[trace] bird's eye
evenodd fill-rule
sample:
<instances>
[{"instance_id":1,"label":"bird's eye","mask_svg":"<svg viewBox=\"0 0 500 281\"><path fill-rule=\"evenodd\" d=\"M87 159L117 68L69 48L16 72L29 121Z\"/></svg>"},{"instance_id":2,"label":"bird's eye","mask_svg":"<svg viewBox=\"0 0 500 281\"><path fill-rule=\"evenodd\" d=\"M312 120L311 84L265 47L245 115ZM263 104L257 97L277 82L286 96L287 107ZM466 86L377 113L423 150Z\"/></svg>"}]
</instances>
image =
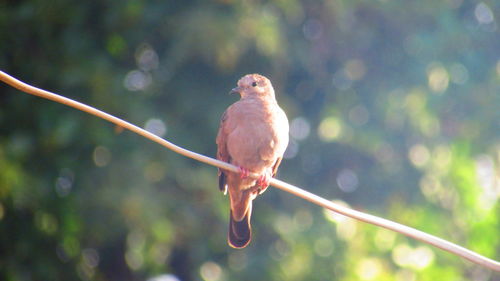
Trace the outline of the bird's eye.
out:
<instances>
[{"instance_id":1,"label":"bird's eye","mask_svg":"<svg viewBox=\"0 0 500 281\"><path fill-rule=\"evenodd\" d=\"M253 82L251 85L253 86L251 87L256 87L257 86L257 82Z\"/></svg>"}]
</instances>

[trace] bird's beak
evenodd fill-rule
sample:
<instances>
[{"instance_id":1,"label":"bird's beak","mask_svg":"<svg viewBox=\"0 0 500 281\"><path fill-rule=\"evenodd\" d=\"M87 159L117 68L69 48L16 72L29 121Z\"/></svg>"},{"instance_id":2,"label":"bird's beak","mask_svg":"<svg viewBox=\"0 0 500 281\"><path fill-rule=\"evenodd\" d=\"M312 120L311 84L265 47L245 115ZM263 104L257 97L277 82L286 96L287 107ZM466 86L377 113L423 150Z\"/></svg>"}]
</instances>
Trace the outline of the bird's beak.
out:
<instances>
[{"instance_id":1,"label":"bird's beak","mask_svg":"<svg viewBox=\"0 0 500 281\"><path fill-rule=\"evenodd\" d=\"M237 88L233 88L229 93L230 94L239 94L241 90L241 88L239 87L235 87Z\"/></svg>"}]
</instances>

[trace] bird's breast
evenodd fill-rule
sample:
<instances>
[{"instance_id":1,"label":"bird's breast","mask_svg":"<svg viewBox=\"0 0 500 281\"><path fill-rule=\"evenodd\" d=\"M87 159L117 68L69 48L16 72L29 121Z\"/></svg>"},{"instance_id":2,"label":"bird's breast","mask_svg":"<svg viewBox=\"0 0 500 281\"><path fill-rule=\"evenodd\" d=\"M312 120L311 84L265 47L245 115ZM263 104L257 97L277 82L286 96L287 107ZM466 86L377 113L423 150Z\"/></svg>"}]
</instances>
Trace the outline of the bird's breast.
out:
<instances>
[{"instance_id":1,"label":"bird's breast","mask_svg":"<svg viewBox=\"0 0 500 281\"><path fill-rule=\"evenodd\" d=\"M242 166L254 172L259 173L273 165L276 160L284 151L288 142L288 123L286 122L286 128L281 128L283 122L282 117L276 116L274 111L262 106L254 106L251 104L240 110L234 116L235 125L228 135L227 142L227 148L232 160L233 164Z\"/></svg>"}]
</instances>

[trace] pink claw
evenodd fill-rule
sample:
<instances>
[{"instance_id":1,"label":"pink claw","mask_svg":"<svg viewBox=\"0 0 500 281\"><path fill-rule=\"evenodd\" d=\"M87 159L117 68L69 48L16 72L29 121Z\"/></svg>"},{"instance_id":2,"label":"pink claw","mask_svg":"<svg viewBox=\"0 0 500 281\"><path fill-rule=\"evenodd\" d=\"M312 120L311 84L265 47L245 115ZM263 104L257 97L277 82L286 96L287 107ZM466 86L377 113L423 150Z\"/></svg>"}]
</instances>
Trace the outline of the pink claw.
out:
<instances>
[{"instance_id":1,"label":"pink claw","mask_svg":"<svg viewBox=\"0 0 500 281\"><path fill-rule=\"evenodd\" d=\"M269 185L270 184L271 176L267 173L265 173L259 177L257 181L257 185L261 187L261 192L265 191Z\"/></svg>"},{"instance_id":2,"label":"pink claw","mask_svg":"<svg viewBox=\"0 0 500 281\"><path fill-rule=\"evenodd\" d=\"M250 173L249 170L242 167L238 167L239 172L240 176L240 179L244 179L248 177Z\"/></svg>"}]
</instances>

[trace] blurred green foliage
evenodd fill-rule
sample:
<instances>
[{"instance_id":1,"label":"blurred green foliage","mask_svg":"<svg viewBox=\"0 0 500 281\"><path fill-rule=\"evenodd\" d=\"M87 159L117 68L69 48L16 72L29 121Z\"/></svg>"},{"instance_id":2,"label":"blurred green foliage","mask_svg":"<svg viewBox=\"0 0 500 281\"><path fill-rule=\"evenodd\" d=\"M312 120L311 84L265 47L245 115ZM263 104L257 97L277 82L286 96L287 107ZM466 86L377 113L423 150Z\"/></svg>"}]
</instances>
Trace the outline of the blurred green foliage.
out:
<instances>
[{"instance_id":1,"label":"blurred green foliage","mask_svg":"<svg viewBox=\"0 0 500 281\"><path fill-rule=\"evenodd\" d=\"M291 142L278 177L332 200L421 229L457 243L497 260L500 256L500 68L499 3L491 0L397 1L222 0L216 1L72 1L50 0L0 1L0 68L22 80L88 104L149 129L182 146L207 155L215 155L214 141L222 111L236 99L226 94L243 74L257 72L272 79L279 101L291 120ZM0 84L0 280L209 280L498 280L499 275L450 254L392 232L332 214L302 200L271 188L255 202L253 243L244 250L233 250L226 245L228 201L217 189L216 169L169 152L156 144L70 108L28 95Z\"/></svg>"}]
</instances>

